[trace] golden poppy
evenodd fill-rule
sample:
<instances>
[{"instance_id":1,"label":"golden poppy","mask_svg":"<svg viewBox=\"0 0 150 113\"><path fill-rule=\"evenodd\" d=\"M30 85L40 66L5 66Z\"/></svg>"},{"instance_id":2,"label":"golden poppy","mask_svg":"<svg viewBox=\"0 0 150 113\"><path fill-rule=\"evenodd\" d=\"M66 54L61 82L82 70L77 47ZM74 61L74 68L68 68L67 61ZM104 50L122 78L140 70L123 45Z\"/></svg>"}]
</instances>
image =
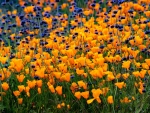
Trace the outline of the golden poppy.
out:
<instances>
[{"instance_id":1,"label":"golden poppy","mask_svg":"<svg viewBox=\"0 0 150 113\"><path fill-rule=\"evenodd\" d=\"M38 80L37 79L36 84L38 87L38 88L42 87L42 80Z\"/></svg>"},{"instance_id":2,"label":"golden poppy","mask_svg":"<svg viewBox=\"0 0 150 113\"><path fill-rule=\"evenodd\" d=\"M41 94L41 88L38 88L38 94Z\"/></svg>"},{"instance_id":3,"label":"golden poppy","mask_svg":"<svg viewBox=\"0 0 150 113\"><path fill-rule=\"evenodd\" d=\"M34 88L36 85L36 81L34 80L32 81L28 80L27 83L29 88Z\"/></svg>"},{"instance_id":4,"label":"golden poppy","mask_svg":"<svg viewBox=\"0 0 150 113\"><path fill-rule=\"evenodd\" d=\"M122 77L125 79L127 79L129 77L129 73L125 73L121 75L123 76Z\"/></svg>"},{"instance_id":5,"label":"golden poppy","mask_svg":"<svg viewBox=\"0 0 150 113\"><path fill-rule=\"evenodd\" d=\"M55 90L53 85L49 85L49 88L52 93L55 93Z\"/></svg>"},{"instance_id":6,"label":"golden poppy","mask_svg":"<svg viewBox=\"0 0 150 113\"><path fill-rule=\"evenodd\" d=\"M89 99L87 100L87 104L91 104L95 99L93 97L92 99Z\"/></svg>"},{"instance_id":7,"label":"golden poppy","mask_svg":"<svg viewBox=\"0 0 150 113\"><path fill-rule=\"evenodd\" d=\"M142 63L142 67L143 69L147 69L148 70L149 69L149 65L146 63Z\"/></svg>"},{"instance_id":8,"label":"golden poppy","mask_svg":"<svg viewBox=\"0 0 150 113\"><path fill-rule=\"evenodd\" d=\"M18 99L18 104L22 104L23 102L23 98L18 98L17 101Z\"/></svg>"},{"instance_id":9,"label":"golden poppy","mask_svg":"<svg viewBox=\"0 0 150 113\"><path fill-rule=\"evenodd\" d=\"M24 89L25 91L25 89L24 85L18 85L18 87L20 94Z\"/></svg>"},{"instance_id":10,"label":"golden poppy","mask_svg":"<svg viewBox=\"0 0 150 113\"><path fill-rule=\"evenodd\" d=\"M129 61L124 61L122 65L122 69L123 68L129 69L130 65L131 62Z\"/></svg>"},{"instance_id":11,"label":"golden poppy","mask_svg":"<svg viewBox=\"0 0 150 113\"><path fill-rule=\"evenodd\" d=\"M17 79L19 82L23 82L23 81L25 77L24 75L17 75Z\"/></svg>"},{"instance_id":12,"label":"golden poppy","mask_svg":"<svg viewBox=\"0 0 150 113\"><path fill-rule=\"evenodd\" d=\"M1 85L2 89L5 91L7 91L9 88L9 86L7 82L3 82Z\"/></svg>"},{"instance_id":13,"label":"golden poppy","mask_svg":"<svg viewBox=\"0 0 150 113\"><path fill-rule=\"evenodd\" d=\"M85 98L86 100L89 96L89 91L84 91L86 92L81 92L81 96Z\"/></svg>"},{"instance_id":14,"label":"golden poppy","mask_svg":"<svg viewBox=\"0 0 150 113\"><path fill-rule=\"evenodd\" d=\"M58 94L61 95L62 95L62 86L57 86L55 89Z\"/></svg>"},{"instance_id":15,"label":"golden poppy","mask_svg":"<svg viewBox=\"0 0 150 113\"><path fill-rule=\"evenodd\" d=\"M27 55L25 57L25 61L28 62L30 62L31 58L31 56Z\"/></svg>"},{"instance_id":16,"label":"golden poppy","mask_svg":"<svg viewBox=\"0 0 150 113\"><path fill-rule=\"evenodd\" d=\"M114 84L120 89L123 89L121 88L125 87L125 83L123 82L118 82Z\"/></svg>"},{"instance_id":17,"label":"golden poppy","mask_svg":"<svg viewBox=\"0 0 150 113\"><path fill-rule=\"evenodd\" d=\"M57 107L59 110L61 108L61 104L58 104Z\"/></svg>"},{"instance_id":18,"label":"golden poppy","mask_svg":"<svg viewBox=\"0 0 150 113\"><path fill-rule=\"evenodd\" d=\"M74 96L78 99L80 100L81 96L81 92L77 91L79 92L75 92Z\"/></svg>"},{"instance_id":19,"label":"golden poppy","mask_svg":"<svg viewBox=\"0 0 150 113\"><path fill-rule=\"evenodd\" d=\"M114 80L115 78L113 74L114 73L109 73L107 76L107 80L110 81Z\"/></svg>"},{"instance_id":20,"label":"golden poppy","mask_svg":"<svg viewBox=\"0 0 150 113\"><path fill-rule=\"evenodd\" d=\"M29 92L30 88L31 87L27 86L26 85L25 90L26 93Z\"/></svg>"},{"instance_id":21,"label":"golden poppy","mask_svg":"<svg viewBox=\"0 0 150 113\"><path fill-rule=\"evenodd\" d=\"M138 75L142 78L144 78L147 71L147 70L142 69L140 72L140 75Z\"/></svg>"},{"instance_id":22,"label":"golden poppy","mask_svg":"<svg viewBox=\"0 0 150 113\"><path fill-rule=\"evenodd\" d=\"M113 104L114 100L113 102L113 96L108 96L107 101L109 104Z\"/></svg>"},{"instance_id":23,"label":"golden poppy","mask_svg":"<svg viewBox=\"0 0 150 113\"><path fill-rule=\"evenodd\" d=\"M145 59L145 61L150 68L150 59Z\"/></svg>"},{"instance_id":24,"label":"golden poppy","mask_svg":"<svg viewBox=\"0 0 150 113\"><path fill-rule=\"evenodd\" d=\"M13 91L13 93L17 98L20 94L20 93L17 89L16 91Z\"/></svg>"},{"instance_id":25,"label":"golden poppy","mask_svg":"<svg viewBox=\"0 0 150 113\"><path fill-rule=\"evenodd\" d=\"M87 84L81 80L82 81L78 81L78 83L79 87L83 87L83 89L87 89Z\"/></svg>"},{"instance_id":26,"label":"golden poppy","mask_svg":"<svg viewBox=\"0 0 150 113\"><path fill-rule=\"evenodd\" d=\"M60 78L61 74L61 72L53 72L54 76L58 79Z\"/></svg>"}]
</instances>

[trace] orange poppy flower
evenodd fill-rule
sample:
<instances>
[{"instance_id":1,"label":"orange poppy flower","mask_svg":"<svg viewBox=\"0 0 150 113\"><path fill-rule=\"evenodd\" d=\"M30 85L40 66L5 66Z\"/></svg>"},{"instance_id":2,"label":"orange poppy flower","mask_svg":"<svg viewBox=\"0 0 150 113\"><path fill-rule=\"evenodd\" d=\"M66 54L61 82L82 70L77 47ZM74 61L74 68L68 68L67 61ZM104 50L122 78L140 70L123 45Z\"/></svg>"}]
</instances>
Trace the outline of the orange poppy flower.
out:
<instances>
[{"instance_id":1,"label":"orange poppy flower","mask_svg":"<svg viewBox=\"0 0 150 113\"><path fill-rule=\"evenodd\" d=\"M38 69L35 73L35 75L41 78L44 78L46 68L45 67Z\"/></svg>"},{"instance_id":2,"label":"orange poppy flower","mask_svg":"<svg viewBox=\"0 0 150 113\"><path fill-rule=\"evenodd\" d=\"M52 54L55 56L53 57L58 57L58 53L59 51L55 49L55 50L52 51Z\"/></svg>"},{"instance_id":3,"label":"orange poppy flower","mask_svg":"<svg viewBox=\"0 0 150 113\"><path fill-rule=\"evenodd\" d=\"M121 75L123 76L122 77L125 79L127 79L129 77L129 73L125 73Z\"/></svg>"},{"instance_id":4,"label":"orange poppy flower","mask_svg":"<svg viewBox=\"0 0 150 113\"><path fill-rule=\"evenodd\" d=\"M18 104L22 104L23 102L23 98L18 98L17 101L18 99Z\"/></svg>"},{"instance_id":5,"label":"orange poppy flower","mask_svg":"<svg viewBox=\"0 0 150 113\"><path fill-rule=\"evenodd\" d=\"M61 108L61 104L58 104L57 107L59 110Z\"/></svg>"},{"instance_id":6,"label":"orange poppy flower","mask_svg":"<svg viewBox=\"0 0 150 113\"><path fill-rule=\"evenodd\" d=\"M138 27L140 26L136 25L133 24L132 26L135 31L136 31L140 28Z\"/></svg>"},{"instance_id":7,"label":"orange poppy flower","mask_svg":"<svg viewBox=\"0 0 150 113\"><path fill-rule=\"evenodd\" d=\"M49 88L52 93L55 93L55 90L53 85L49 85Z\"/></svg>"},{"instance_id":8,"label":"orange poppy flower","mask_svg":"<svg viewBox=\"0 0 150 113\"><path fill-rule=\"evenodd\" d=\"M61 74L61 72L53 72L54 76L58 79L60 78Z\"/></svg>"},{"instance_id":9,"label":"orange poppy flower","mask_svg":"<svg viewBox=\"0 0 150 113\"><path fill-rule=\"evenodd\" d=\"M129 97L125 97L125 98L120 100L121 103L130 103L132 101L127 98Z\"/></svg>"},{"instance_id":10,"label":"orange poppy flower","mask_svg":"<svg viewBox=\"0 0 150 113\"><path fill-rule=\"evenodd\" d=\"M109 73L107 76L107 80L110 81L114 80L115 78L113 74L114 73Z\"/></svg>"},{"instance_id":11,"label":"orange poppy flower","mask_svg":"<svg viewBox=\"0 0 150 113\"><path fill-rule=\"evenodd\" d=\"M63 3L61 6L61 9L65 9L68 5L67 3Z\"/></svg>"},{"instance_id":12,"label":"orange poppy flower","mask_svg":"<svg viewBox=\"0 0 150 113\"><path fill-rule=\"evenodd\" d=\"M145 61L150 68L150 59L145 59Z\"/></svg>"},{"instance_id":13,"label":"orange poppy flower","mask_svg":"<svg viewBox=\"0 0 150 113\"><path fill-rule=\"evenodd\" d=\"M26 93L29 92L30 88L31 87L27 86L26 85L25 90Z\"/></svg>"},{"instance_id":14,"label":"orange poppy flower","mask_svg":"<svg viewBox=\"0 0 150 113\"><path fill-rule=\"evenodd\" d=\"M13 91L13 93L17 98L20 94L20 93L17 89L16 91Z\"/></svg>"},{"instance_id":15,"label":"orange poppy flower","mask_svg":"<svg viewBox=\"0 0 150 113\"><path fill-rule=\"evenodd\" d=\"M41 88L38 88L38 94L41 94Z\"/></svg>"},{"instance_id":16,"label":"orange poppy flower","mask_svg":"<svg viewBox=\"0 0 150 113\"><path fill-rule=\"evenodd\" d=\"M142 69L140 72L140 75L138 75L142 78L144 78L147 71L147 70Z\"/></svg>"},{"instance_id":17,"label":"orange poppy flower","mask_svg":"<svg viewBox=\"0 0 150 113\"><path fill-rule=\"evenodd\" d=\"M121 88L125 87L125 83L123 82L118 82L114 84L120 89L123 89Z\"/></svg>"},{"instance_id":18,"label":"orange poppy flower","mask_svg":"<svg viewBox=\"0 0 150 113\"><path fill-rule=\"evenodd\" d=\"M75 92L74 96L78 99L80 100L81 96L81 92L77 91L79 92Z\"/></svg>"},{"instance_id":19,"label":"orange poppy flower","mask_svg":"<svg viewBox=\"0 0 150 113\"><path fill-rule=\"evenodd\" d=\"M25 71L26 74L29 74L29 68L26 68Z\"/></svg>"},{"instance_id":20,"label":"orange poppy flower","mask_svg":"<svg viewBox=\"0 0 150 113\"><path fill-rule=\"evenodd\" d=\"M79 62L81 66L85 66L86 57L81 57L78 59L78 63Z\"/></svg>"},{"instance_id":21,"label":"orange poppy flower","mask_svg":"<svg viewBox=\"0 0 150 113\"><path fill-rule=\"evenodd\" d=\"M78 81L78 83L79 87L83 87L83 89L87 89L87 84L81 80L82 81Z\"/></svg>"},{"instance_id":22,"label":"orange poppy flower","mask_svg":"<svg viewBox=\"0 0 150 113\"><path fill-rule=\"evenodd\" d=\"M69 82L71 77L70 78L70 73L65 73L64 77L65 75L65 81Z\"/></svg>"},{"instance_id":23,"label":"orange poppy flower","mask_svg":"<svg viewBox=\"0 0 150 113\"><path fill-rule=\"evenodd\" d=\"M29 88L34 88L36 85L36 81L34 80L32 81L28 80L27 83Z\"/></svg>"},{"instance_id":24,"label":"orange poppy flower","mask_svg":"<svg viewBox=\"0 0 150 113\"><path fill-rule=\"evenodd\" d=\"M103 90L97 89L92 89L91 91L93 96L95 99L99 98L100 94L104 93L101 91Z\"/></svg>"},{"instance_id":25,"label":"orange poppy flower","mask_svg":"<svg viewBox=\"0 0 150 113\"><path fill-rule=\"evenodd\" d=\"M140 27L143 31L146 27L146 24L140 24Z\"/></svg>"},{"instance_id":26,"label":"orange poppy flower","mask_svg":"<svg viewBox=\"0 0 150 113\"><path fill-rule=\"evenodd\" d=\"M84 91L86 92L81 92L81 96L86 99L88 99L89 95L89 91Z\"/></svg>"},{"instance_id":27,"label":"orange poppy flower","mask_svg":"<svg viewBox=\"0 0 150 113\"><path fill-rule=\"evenodd\" d=\"M135 36L135 42L137 45L141 45L143 43L143 39L138 36Z\"/></svg>"},{"instance_id":28,"label":"orange poppy flower","mask_svg":"<svg viewBox=\"0 0 150 113\"><path fill-rule=\"evenodd\" d=\"M18 87L20 94L24 89L25 91L25 89L24 85L18 85Z\"/></svg>"},{"instance_id":29,"label":"orange poppy flower","mask_svg":"<svg viewBox=\"0 0 150 113\"><path fill-rule=\"evenodd\" d=\"M81 69L81 71L78 67L76 70L77 75L83 75L84 71L84 70Z\"/></svg>"},{"instance_id":30,"label":"orange poppy flower","mask_svg":"<svg viewBox=\"0 0 150 113\"><path fill-rule=\"evenodd\" d=\"M78 90L78 85L74 82L73 82L70 87L71 91L74 92L77 88Z\"/></svg>"},{"instance_id":31,"label":"orange poppy flower","mask_svg":"<svg viewBox=\"0 0 150 113\"><path fill-rule=\"evenodd\" d=\"M28 62L30 62L31 58L31 56L27 55L25 57L25 61Z\"/></svg>"},{"instance_id":32,"label":"orange poppy flower","mask_svg":"<svg viewBox=\"0 0 150 113\"><path fill-rule=\"evenodd\" d=\"M103 89L102 87L102 92L105 97L106 95L110 89L108 87L104 87Z\"/></svg>"},{"instance_id":33,"label":"orange poppy flower","mask_svg":"<svg viewBox=\"0 0 150 113\"><path fill-rule=\"evenodd\" d=\"M2 89L5 91L7 91L9 88L9 86L7 82L3 82L1 85Z\"/></svg>"},{"instance_id":34,"label":"orange poppy flower","mask_svg":"<svg viewBox=\"0 0 150 113\"><path fill-rule=\"evenodd\" d=\"M38 80L37 79L36 84L38 87L38 88L42 87L42 80Z\"/></svg>"},{"instance_id":35,"label":"orange poppy flower","mask_svg":"<svg viewBox=\"0 0 150 113\"><path fill-rule=\"evenodd\" d=\"M50 6L46 6L45 8L44 6L44 12L50 12L51 11L51 7Z\"/></svg>"},{"instance_id":36,"label":"orange poppy flower","mask_svg":"<svg viewBox=\"0 0 150 113\"><path fill-rule=\"evenodd\" d=\"M108 96L107 101L109 104L113 104L114 100L113 102L113 96Z\"/></svg>"},{"instance_id":37,"label":"orange poppy flower","mask_svg":"<svg viewBox=\"0 0 150 113\"><path fill-rule=\"evenodd\" d=\"M82 13L86 16L89 16L91 13L91 11L89 10L87 10Z\"/></svg>"},{"instance_id":38,"label":"orange poppy flower","mask_svg":"<svg viewBox=\"0 0 150 113\"><path fill-rule=\"evenodd\" d=\"M55 88L57 93L60 95L62 95L62 86L58 86Z\"/></svg>"},{"instance_id":39,"label":"orange poppy flower","mask_svg":"<svg viewBox=\"0 0 150 113\"><path fill-rule=\"evenodd\" d=\"M23 82L23 81L25 77L24 75L17 75L17 79L19 82Z\"/></svg>"},{"instance_id":40,"label":"orange poppy flower","mask_svg":"<svg viewBox=\"0 0 150 113\"><path fill-rule=\"evenodd\" d=\"M3 64L5 64L8 59L8 57L0 57L0 62Z\"/></svg>"},{"instance_id":41,"label":"orange poppy flower","mask_svg":"<svg viewBox=\"0 0 150 113\"><path fill-rule=\"evenodd\" d=\"M129 61L124 61L122 65L122 69L123 68L129 69L130 65L131 62Z\"/></svg>"},{"instance_id":42,"label":"orange poppy flower","mask_svg":"<svg viewBox=\"0 0 150 113\"><path fill-rule=\"evenodd\" d=\"M147 69L148 70L149 69L149 65L147 63L149 62L145 63L142 63L142 67L143 69ZM146 59L145 58L145 60L146 60Z\"/></svg>"}]
</instances>

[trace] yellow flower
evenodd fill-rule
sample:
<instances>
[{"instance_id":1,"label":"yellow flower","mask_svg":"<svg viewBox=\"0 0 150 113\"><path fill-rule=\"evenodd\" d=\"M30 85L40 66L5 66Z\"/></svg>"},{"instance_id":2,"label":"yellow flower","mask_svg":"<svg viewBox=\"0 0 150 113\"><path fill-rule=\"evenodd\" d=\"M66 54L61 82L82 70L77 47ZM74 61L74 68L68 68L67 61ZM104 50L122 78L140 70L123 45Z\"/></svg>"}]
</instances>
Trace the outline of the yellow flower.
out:
<instances>
[{"instance_id":1,"label":"yellow flower","mask_svg":"<svg viewBox=\"0 0 150 113\"><path fill-rule=\"evenodd\" d=\"M87 104L91 104L95 99L93 98L88 100L87 99Z\"/></svg>"}]
</instances>

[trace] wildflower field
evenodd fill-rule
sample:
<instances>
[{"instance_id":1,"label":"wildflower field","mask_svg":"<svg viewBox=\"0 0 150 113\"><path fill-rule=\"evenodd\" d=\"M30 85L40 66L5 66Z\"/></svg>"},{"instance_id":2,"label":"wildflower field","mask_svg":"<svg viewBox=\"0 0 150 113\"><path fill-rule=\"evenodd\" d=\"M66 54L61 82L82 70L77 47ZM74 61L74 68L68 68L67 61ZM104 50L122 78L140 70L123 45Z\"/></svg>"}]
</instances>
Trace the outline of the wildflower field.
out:
<instances>
[{"instance_id":1,"label":"wildflower field","mask_svg":"<svg viewBox=\"0 0 150 113\"><path fill-rule=\"evenodd\" d=\"M150 0L135 0L126 1L124 0L116 2L116 0L19 0L14 3L10 0L1 3L0 16L0 113L149 113L150 111Z\"/></svg>"}]
</instances>

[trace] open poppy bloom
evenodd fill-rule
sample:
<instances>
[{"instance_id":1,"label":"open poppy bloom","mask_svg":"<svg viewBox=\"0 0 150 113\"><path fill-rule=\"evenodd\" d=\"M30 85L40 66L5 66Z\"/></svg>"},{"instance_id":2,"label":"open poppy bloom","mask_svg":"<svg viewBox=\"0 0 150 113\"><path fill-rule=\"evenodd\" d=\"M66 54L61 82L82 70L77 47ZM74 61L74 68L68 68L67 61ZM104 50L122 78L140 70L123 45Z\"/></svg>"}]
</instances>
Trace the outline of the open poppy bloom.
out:
<instances>
[{"instance_id":1,"label":"open poppy bloom","mask_svg":"<svg viewBox=\"0 0 150 113\"><path fill-rule=\"evenodd\" d=\"M58 94L61 95L62 95L62 86L57 86L55 89Z\"/></svg>"},{"instance_id":2,"label":"open poppy bloom","mask_svg":"<svg viewBox=\"0 0 150 113\"><path fill-rule=\"evenodd\" d=\"M114 84L119 88L120 89L121 89L127 85L123 82L118 82Z\"/></svg>"},{"instance_id":3,"label":"open poppy bloom","mask_svg":"<svg viewBox=\"0 0 150 113\"><path fill-rule=\"evenodd\" d=\"M122 68L129 69L130 65L131 62L129 61L124 61L122 65Z\"/></svg>"},{"instance_id":4,"label":"open poppy bloom","mask_svg":"<svg viewBox=\"0 0 150 113\"><path fill-rule=\"evenodd\" d=\"M9 87L8 83L4 82L1 84L1 86L5 92L6 91L10 88Z\"/></svg>"},{"instance_id":5,"label":"open poppy bloom","mask_svg":"<svg viewBox=\"0 0 150 113\"><path fill-rule=\"evenodd\" d=\"M113 102L113 96L108 96L107 100L109 104L113 104L114 100Z\"/></svg>"}]
</instances>

